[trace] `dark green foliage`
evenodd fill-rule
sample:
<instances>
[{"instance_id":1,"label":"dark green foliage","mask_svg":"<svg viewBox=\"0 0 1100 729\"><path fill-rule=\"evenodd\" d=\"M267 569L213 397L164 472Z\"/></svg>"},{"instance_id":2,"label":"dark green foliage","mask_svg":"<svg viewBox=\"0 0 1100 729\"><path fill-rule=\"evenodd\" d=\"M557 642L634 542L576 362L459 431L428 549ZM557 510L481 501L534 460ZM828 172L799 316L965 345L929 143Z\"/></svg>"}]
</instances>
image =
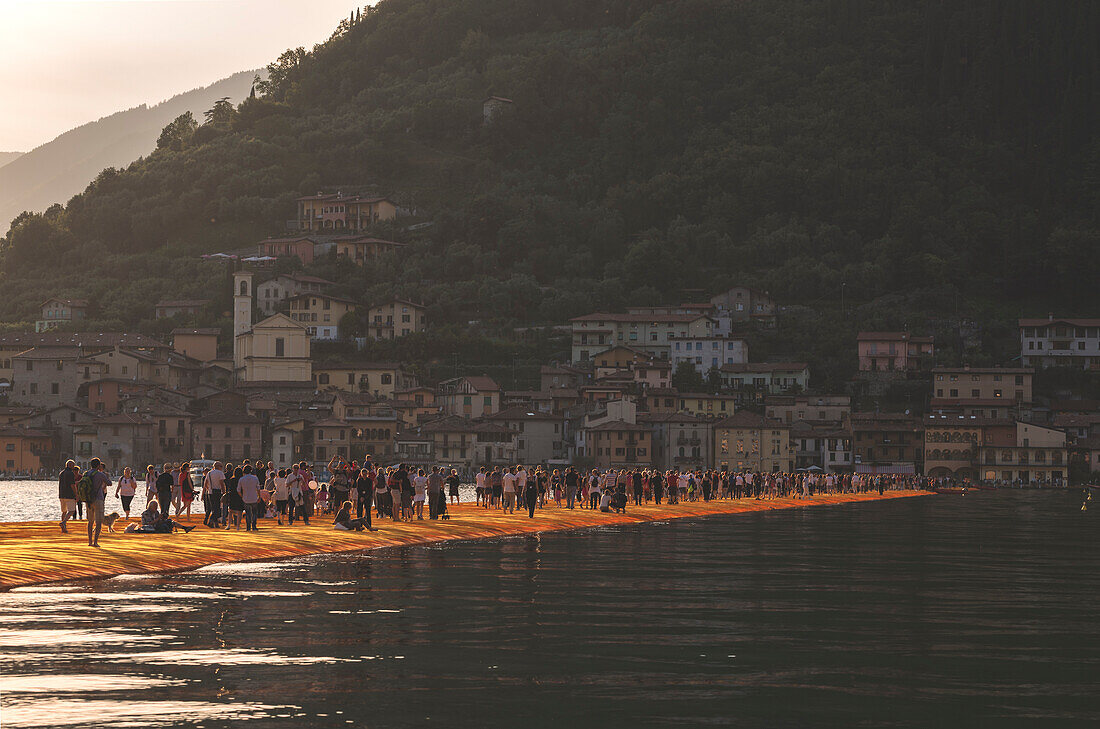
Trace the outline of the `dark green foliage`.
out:
<instances>
[{"instance_id":1,"label":"dark green foliage","mask_svg":"<svg viewBox=\"0 0 1100 729\"><path fill-rule=\"evenodd\" d=\"M555 322L595 309L676 300L686 288L713 292L736 282L758 286L789 306L779 336L762 333L753 358L809 359L817 386L842 387L854 369L854 332L861 328L936 330L953 359L1010 354L1014 316L1047 312L1095 313L1100 266L1100 149L1093 134L1100 69L1100 10L1096 4L990 0L735 2L712 0L386 0L343 21L327 44L284 52L237 110L220 101L189 136L167 127L156 152L122 170L107 170L63 210L17 220L5 242L4 281L31 280L39 293L71 293L59 284L83 272L124 287L143 269L124 263L156 251L175 258L248 245L264 235L282 233L297 195L352 184L393 194L431 226L414 233L386 226L377 232L412 245L363 271L322 260L310 271L338 282L342 293L368 303L397 293L427 302L434 322L459 328L472 319L497 328ZM978 321L984 333L981 351L964 351L952 329L964 317ZM491 93L514 101L492 124L483 124L481 100ZM210 299L225 282L216 275L161 288L196 288ZM8 297L0 306L7 320L31 315L26 303ZM119 314L128 326L149 315L148 304ZM842 286L848 317L839 315Z\"/></svg>"}]
</instances>

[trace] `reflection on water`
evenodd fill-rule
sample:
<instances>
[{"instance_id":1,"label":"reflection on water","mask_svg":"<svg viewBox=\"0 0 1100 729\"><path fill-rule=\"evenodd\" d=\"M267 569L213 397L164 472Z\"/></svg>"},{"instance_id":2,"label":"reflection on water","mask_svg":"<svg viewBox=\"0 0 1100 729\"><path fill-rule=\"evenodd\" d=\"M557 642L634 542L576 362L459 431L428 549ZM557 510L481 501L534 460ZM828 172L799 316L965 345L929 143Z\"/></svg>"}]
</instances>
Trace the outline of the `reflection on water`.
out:
<instances>
[{"instance_id":1,"label":"reflection on water","mask_svg":"<svg viewBox=\"0 0 1100 729\"><path fill-rule=\"evenodd\" d=\"M831 727L1094 726L1099 721L1094 678L1100 662L1100 625L1094 615L1100 580L1095 539L1100 512L1080 512L1075 493L982 493L644 525L207 568L188 573L18 590L0 595L0 685L3 726L230 726L245 722L259 727L416 726L524 727L702 725Z\"/></svg>"}]
</instances>

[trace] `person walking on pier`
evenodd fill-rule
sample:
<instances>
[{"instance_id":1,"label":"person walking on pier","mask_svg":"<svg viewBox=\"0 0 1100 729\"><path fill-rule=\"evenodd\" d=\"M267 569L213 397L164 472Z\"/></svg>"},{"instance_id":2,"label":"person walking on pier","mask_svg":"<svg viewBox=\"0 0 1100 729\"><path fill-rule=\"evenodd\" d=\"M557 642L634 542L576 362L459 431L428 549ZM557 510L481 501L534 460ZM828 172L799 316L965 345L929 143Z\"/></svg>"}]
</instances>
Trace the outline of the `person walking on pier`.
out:
<instances>
[{"instance_id":1,"label":"person walking on pier","mask_svg":"<svg viewBox=\"0 0 1100 729\"><path fill-rule=\"evenodd\" d=\"M61 514L60 528L62 533L67 533L67 522L77 514L77 496L75 490L76 480L76 463L72 460L68 460L58 477Z\"/></svg>"},{"instance_id":2,"label":"person walking on pier","mask_svg":"<svg viewBox=\"0 0 1100 729\"><path fill-rule=\"evenodd\" d=\"M161 508L163 516L167 517L171 505L175 480L172 474L171 464L165 463L162 471L157 477L155 482L157 495L156 499Z\"/></svg>"},{"instance_id":3,"label":"person walking on pier","mask_svg":"<svg viewBox=\"0 0 1100 729\"><path fill-rule=\"evenodd\" d=\"M539 492L537 479L527 479L523 492L523 496L529 514L529 518L533 518L539 502Z\"/></svg>"},{"instance_id":4,"label":"person walking on pier","mask_svg":"<svg viewBox=\"0 0 1100 729\"><path fill-rule=\"evenodd\" d=\"M101 534L104 511L105 498L111 482L100 459L94 457L89 464L89 470L85 476L91 481L90 491L87 496L87 504L88 522L87 522L89 546L98 547L98 541Z\"/></svg>"}]
</instances>

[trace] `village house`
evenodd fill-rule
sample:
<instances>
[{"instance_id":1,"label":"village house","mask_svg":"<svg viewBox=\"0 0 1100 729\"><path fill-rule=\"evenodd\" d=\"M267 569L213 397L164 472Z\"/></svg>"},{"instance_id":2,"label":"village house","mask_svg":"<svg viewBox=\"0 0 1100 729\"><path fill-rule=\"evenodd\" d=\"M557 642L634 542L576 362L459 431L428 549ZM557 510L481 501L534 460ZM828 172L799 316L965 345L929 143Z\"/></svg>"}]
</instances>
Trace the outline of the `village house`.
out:
<instances>
[{"instance_id":1,"label":"village house","mask_svg":"<svg viewBox=\"0 0 1100 729\"><path fill-rule=\"evenodd\" d=\"M58 459L51 434L47 432L15 425L2 425L0 429L0 465L7 476L16 473L36 474L44 468L55 466Z\"/></svg>"},{"instance_id":2,"label":"village house","mask_svg":"<svg viewBox=\"0 0 1100 729\"><path fill-rule=\"evenodd\" d=\"M1068 474L1068 455L1066 434L1060 430L1040 425L1014 420L1010 426L990 430L988 442L984 439L980 450L981 476L984 481L1018 482L1025 485L1042 484L1062 485Z\"/></svg>"},{"instance_id":3,"label":"village house","mask_svg":"<svg viewBox=\"0 0 1100 729\"><path fill-rule=\"evenodd\" d=\"M369 337L378 340L385 340L425 331L427 327L426 307L404 299L397 298L390 302L371 307L368 312L367 331Z\"/></svg>"},{"instance_id":4,"label":"village house","mask_svg":"<svg viewBox=\"0 0 1100 729\"><path fill-rule=\"evenodd\" d=\"M678 393L677 398L677 412L691 414L706 418L724 418L734 413L737 398L733 395L702 393Z\"/></svg>"},{"instance_id":5,"label":"village house","mask_svg":"<svg viewBox=\"0 0 1100 729\"><path fill-rule=\"evenodd\" d=\"M909 475L921 473L924 463L924 427L917 417L896 413L853 412L850 418L853 445L854 469L856 473Z\"/></svg>"},{"instance_id":6,"label":"village house","mask_svg":"<svg viewBox=\"0 0 1100 729\"><path fill-rule=\"evenodd\" d=\"M52 451L59 455L70 452L73 446L73 434L76 429L92 421L96 417L95 413L74 405L66 404L44 410L34 410L23 417L17 419L11 424L48 433L52 438Z\"/></svg>"},{"instance_id":7,"label":"village house","mask_svg":"<svg viewBox=\"0 0 1100 729\"><path fill-rule=\"evenodd\" d=\"M658 388L647 390L639 400L639 405L644 411L652 413L672 413L679 412L679 393L675 388Z\"/></svg>"},{"instance_id":8,"label":"village house","mask_svg":"<svg viewBox=\"0 0 1100 729\"><path fill-rule=\"evenodd\" d=\"M302 294L313 293L321 293L326 287L334 285L331 281L318 277L301 274L281 274L256 285L256 305L262 314L271 315L280 310L284 303L291 298Z\"/></svg>"},{"instance_id":9,"label":"village house","mask_svg":"<svg viewBox=\"0 0 1100 729\"><path fill-rule=\"evenodd\" d=\"M395 410L403 427L414 427L424 420L439 413L439 407L436 403L436 392L434 388L424 386L395 390L389 404Z\"/></svg>"},{"instance_id":10,"label":"village house","mask_svg":"<svg viewBox=\"0 0 1100 729\"><path fill-rule=\"evenodd\" d=\"M314 249L315 243L313 239L304 237L270 238L258 242L257 248L260 256L275 257L297 257L305 266L314 262Z\"/></svg>"},{"instance_id":11,"label":"village house","mask_svg":"<svg viewBox=\"0 0 1100 729\"><path fill-rule=\"evenodd\" d=\"M649 427L651 432L652 465L660 470L677 469L695 470L709 468L713 462L711 456L712 438L710 421L698 416L686 413L639 413L637 417L638 422Z\"/></svg>"},{"instance_id":12,"label":"village house","mask_svg":"<svg viewBox=\"0 0 1100 729\"><path fill-rule=\"evenodd\" d=\"M205 306L211 302L206 299L196 299L194 300L167 300L158 302L155 306L154 310L156 319L161 319L179 316L192 316L200 314Z\"/></svg>"},{"instance_id":13,"label":"village house","mask_svg":"<svg viewBox=\"0 0 1100 729\"><path fill-rule=\"evenodd\" d=\"M347 392L368 393L380 398L394 399L396 391L410 389L418 384L415 376L409 373L398 363L384 362L339 363L327 362L314 365L313 382L315 387L320 390L329 389L339 389Z\"/></svg>"},{"instance_id":14,"label":"village house","mask_svg":"<svg viewBox=\"0 0 1100 729\"><path fill-rule=\"evenodd\" d=\"M572 333L571 361L575 363L591 361L593 356L617 345L625 346L645 353L650 356L669 359L669 344L673 337L687 338L712 335L715 331L715 322L711 317L694 314L664 314L660 315L595 313L571 319Z\"/></svg>"},{"instance_id":15,"label":"village house","mask_svg":"<svg viewBox=\"0 0 1100 729\"><path fill-rule=\"evenodd\" d=\"M1010 418L1019 415L1022 409L1031 403L1033 370L1029 368L975 368L964 366L960 368L937 367L932 370L932 381L933 391L931 401L932 410L937 413L973 415L977 417Z\"/></svg>"},{"instance_id":16,"label":"village house","mask_svg":"<svg viewBox=\"0 0 1100 729\"><path fill-rule=\"evenodd\" d=\"M140 412L153 423L152 444L152 463L179 462L191 458L192 426L195 416L184 410L162 405Z\"/></svg>"},{"instance_id":17,"label":"village house","mask_svg":"<svg viewBox=\"0 0 1100 729\"><path fill-rule=\"evenodd\" d=\"M263 456L263 420L245 413L215 412L204 415L192 422L192 456L210 459L217 459L239 464L244 458L259 458Z\"/></svg>"},{"instance_id":18,"label":"village house","mask_svg":"<svg viewBox=\"0 0 1100 729\"><path fill-rule=\"evenodd\" d=\"M78 400L78 389L82 383L99 378L104 374L104 365L100 362L82 355L80 348L72 346L52 346L31 349L12 356L13 382L11 398L18 403L38 408L47 408L64 404L75 404Z\"/></svg>"},{"instance_id":19,"label":"village house","mask_svg":"<svg viewBox=\"0 0 1100 729\"><path fill-rule=\"evenodd\" d=\"M857 334L858 368L860 372L909 372L928 369L931 365L934 355L934 338L929 336L916 336L906 332L874 332L862 331Z\"/></svg>"},{"instance_id":20,"label":"village house","mask_svg":"<svg viewBox=\"0 0 1100 729\"><path fill-rule=\"evenodd\" d=\"M772 394L785 394L792 390L805 391L809 386L809 372L807 363L797 362L785 362L783 363L754 363L722 365L719 370L723 384L726 388L736 390L753 390L759 393Z\"/></svg>"},{"instance_id":21,"label":"village house","mask_svg":"<svg viewBox=\"0 0 1100 729\"><path fill-rule=\"evenodd\" d=\"M62 325L85 319L89 303L83 299L49 298L41 304L41 319L36 321L35 332L44 332Z\"/></svg>"},{"instance_id":22,"label":"village house","mask_svg":"<svg viewBox=\"0 0 1100 729\"><path fill-rule=\"evenodd\" d=\"M776 395L765 398L765 416L770 419L778 419L788 424L801 421L816 423L841 423L851 414L851 397L847 395L804 395L786 396Z\"/></svg>"},{"instance_id":23,"label":"village house","mask_svg":"<svg viewBox=\"0 0 1100 729\"><path fill-rule=\"evenodd\" d=\"M349 299L322 294L308 293L291 297L289 301L289 315L291 319L304 325L312 339L320 341L333 341L340 338L339 323L344 315L355 311L355 302Z\"/></svg>"},{"instance_id":24,"label":"village house","mask_svg":"<svg viewBox=\"0 0 1100 729\"><path fill-rule=\"evenodd\" d=\"M308 441L304 434L308 425L307 421L301 418L279 422L273 425L272 430L271 460L277 468L289 468L292 464L306 459L305 446Z\"/></svg>"},{"instance_id":25,"label":"village house","mask_svg":"<svg viewBox=\"0 0 1100 729\"><path fill-rule=\"evenodd\" d=\"M748 344L744 339L725 336L710 336L706 337L675 337L670 343L670 357L671 365L674 371L682 363L687 363L701 375L706 375L709 370L719 368L724 365L744 364L748 362Z\"/></svg>"},{"instance_id":26,"label":"village house","mask_svg":"<svg viewBox=\"0 0 1100 729\"><path fill-rule=\"evenodd\" d=\"M332 194L321 193L298 198L297 230L327 232L353 230L361 231L378 222L393 220L397 215L397 205L387 197L367 196L355 194L348 195L339 192Z\"/></svg>"},{"instance_id":27,"label":"village house","mask_svg":"<svg viewBox=\"0 0 1100 729\"><path fill-rule=\"evenodd\" d=\"M172 330L172 349L201 363L211 362L218 359L218 338L221 330L215 328L178 328Z\"/></svg>"},{"instance_id":28,"label":"village house","mask_svg":"<svg viewBox=\"0 0 1100 729\"><path fill-rule=\"evenodd\" d=\"M116 413L92 421L88 424L77 428L74 435L74 450L79 464L84 468L91 457L98 457L104 462L111 473L121 473L122 468L136 464L153 463L153 421L145 415L132 413Z\"/></svg>"},{"instance_id":29,"label":"village house","mask_svg":"<svg viewBox=\"0 0 1100 729\"><path fill-rule=\"evenodd\" d=\"M385 254L405 248L407 244L366 236L341 236L332 240L333 250L337 256L361 266L367 262L378 258Z\"/></svg>"},{"instance_id":30,"label":"village house","mask_svg":"<svg viewBox=\"0 0 1100 729\"><path fill-rule=\"evenodd\" d=\"M497 413L500 409L501 388L492 378L485 376L465 376L442 381L439 386L437 401L443 412L449 415L457 415L466 418L476 418Z\"/></svg>"},{"instance_id":31,"label":"village house","mask_svg":"<svg viewBox=\"0 0 1100 729\"><path fill-rule=\"evenodd\" d=\"M398 422L392 414L388 417L380 416L361 416L352 422L334 417L315 422L306 429L310 431L313 450L313 461L319 465L325 463L335 455L348 459L361 459L366 455L370 455L381 462L387 462L392 459L394 452L394 438L398 431Z\"/></svg>"},{"instance_id":32,"label":"village house","mask_svg":"<svg viewBox=\"0 0 1100 729\"><path fill-rule=\"evenodd\" d=\"M456 415L450 415L421 425L416 432L419 438L430 438L434 457L438 463L468 470L483 466L511 466L517 463L516 449L517 433L501 424L482 419L470 419Z\"/></svg>"},{"instance_id":33,"label":"village house","mask_svg":"<svg viewBox=\"0 0 1100 729\"><path fill-rule=\"evenodd\" d=\"M714 468L724 472L790 472L794 469L790 443L790 429L786 424L768 419L753 413L744 412L735 414L712 424L714 443Z\"/></svg>"},{"instance_id":34,"label":"village house","mask_svg":"<svg viewBox=\"0 0 1100 729\"><path fill-rule=\"evenodd\" d=\"M488 421L499 424L516 432L516 456L519 463L532 464L544 464L563 463L567 456L568 450L565 441L565 419L560 413L546 412L519 407L512 407L485 417Z\"/></svg>"},{"instance_id":35,"label":"village house","mask_svg":"<svg viewBox=\"0 0 1100 729\"><path fill-rule=\"evenodd\" d=\"M646 468L652 466L652 434L648 425L628 422L623 420L611 419L583 426L584 452L577 455L589 461L596 467L602 469Z\"/></svg>"},{"instance_id":36,"label":"village house","mask_svg":"<svg viewBox=\"0 0 1100 729\"><path fill-rule=\"evenodd\" d=\"M591 378L591 371L567 365L556 365L544 365L540 367L540 390L548 391L552 388L568 388L575 389L588 382Z\"/></svg>"},{"instance_id":37,"label":"village house","mask_svg":"<svg viewBox=\"0 0 1100 729\"><path fill-rule=\"evenodd\" d=\"M979 478L979 452L983 437L983 429L999 422L973 416L934 414L924 417L924 463L923 472L926 476L938 478L945 477L961 480Z\"/></svg>"},{"instance_id":38,"label":"village house","mask_svg":"<svg viewBox=\"0 0 1100 729\"><path fill-rule=\"evenodd\" d=\"M55 348L76 347L82 356L88 356L112 349L120 345L150 353L158 357L165 357L170 348L166 345L143 335L123 333L81 332L72 333L52 330L38 333L14 332L0 335L0 382L12 383L14 375L12 358L16 355L33 348Z\"/></svg>"},{"instance_id":39,"label":"village house","mask_svg":"<svg viewBox=\"0 0 1100 729\"><path fill-rule=\"evenodd\" d=\"M777 307L766 291L762 292L746 287L736 286L711 298L709 302L716 307L720 315L728 316L733 323L742 323L752 321L764 327L774 327L777 320Z\"/></svg>"},{"instance_id":40,"label":"village house","mask_svg":"<svg viewBox=\"0 0 1100 729\"><path fill-rule=\"evenodd\" d=\"M1100 318L1056 318L1051 315L1044 319L1019 319L1021 363L1027 366L1043 368L1054 367L1069 367L1088 370L1100 370Z\"/></svg>"}]
</instances>

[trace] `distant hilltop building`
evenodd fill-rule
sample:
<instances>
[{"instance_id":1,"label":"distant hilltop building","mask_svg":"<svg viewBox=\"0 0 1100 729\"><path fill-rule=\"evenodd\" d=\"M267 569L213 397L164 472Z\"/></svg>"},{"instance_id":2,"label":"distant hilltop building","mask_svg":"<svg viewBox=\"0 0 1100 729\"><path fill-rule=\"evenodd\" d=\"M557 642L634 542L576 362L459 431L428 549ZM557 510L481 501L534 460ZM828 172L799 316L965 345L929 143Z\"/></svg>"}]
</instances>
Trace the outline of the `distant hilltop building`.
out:
<instances>
[{"instance_id":1,"label":"distant hilltop building","mask_svg":"<svg viewBox=\"0 0 1100 729\"><path fill-rule=\"evenodd\" d=\"M387 197L354 195L348 195L338 192L331 194L319 193L298 198L297 229L303 231L360 231L375 223L394 219L397 215L397 205Z\"/></svg>"},{"instance_id":2,"label":"distant hilltop building","mask_svg":"<svg viewBox=\"0 0 1100 729\"><path fill-rule=\"evenodd\" d=\"M50 298L41 304L41 319L36 322L35 332L44 332L62 325L85 319L88 305L86 300L61 298Z\"/></svg>"},{"instance_id":3,"label":"distant hilltop building","mask_svg":"<svg viewBox=\"0 0 1100 729\"><path fill-rule=\"evenodd\" d=\"M1041 368L1052 367L1069 367L1088 370L1100 370L1100 318L1055 318L1052 314L1045 319L1019 319L1021 349L1020 354L1022 364Z\"/></svg>"}]
</instances>

